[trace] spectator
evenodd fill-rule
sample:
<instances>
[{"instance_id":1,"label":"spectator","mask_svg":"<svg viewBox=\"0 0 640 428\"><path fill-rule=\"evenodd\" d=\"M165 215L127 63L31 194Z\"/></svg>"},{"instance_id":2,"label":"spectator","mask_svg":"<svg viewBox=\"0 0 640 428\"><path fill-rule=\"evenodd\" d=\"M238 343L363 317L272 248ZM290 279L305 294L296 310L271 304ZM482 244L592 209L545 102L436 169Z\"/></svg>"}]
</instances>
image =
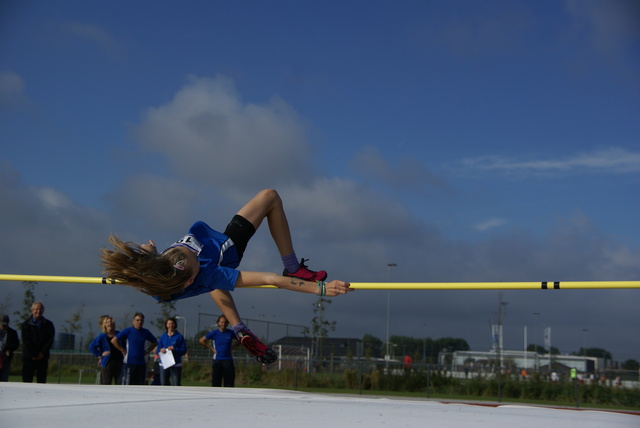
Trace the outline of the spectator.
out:
<instances>
[{"instance_id":1,"label":"spectator","mask_svg":"<svg viewBox=\"0 0 640 428\"><path fill-rule=\"evenodd\" d=\"M9 327L9 316L5 314L0 316L0 381L4 382L8 381L13 354L17 349L20 343L18 337L17 331Z\"/></svg>"},{"instance_id":2,"label":"spectator","mask_svg":"<svg viewBox=\"0 0 640 428\"><path fill-rule=\"evenodd\" d=\"M407 354L404 358L404 369L405 373L409 373L411 371L413 362L411 356Z\"/></svg>"},{"instance_id":3,"label":"spectator","mask_svg":"<svg viewBox=\"0 0 640 428\"><path fill-rule=\"evenodd\" d=\"M173 354L175 364L167 368L163 367L162 360L160 363L160 375L161 385L166 385L181 386L181 377L182 367L181 358L187 351L186 343L183 336L177 330L177 322L175 318L171 317L165 321L165 328L166 332L159 339L156 352L161 358L169 352Z\"/></svg>"},{"instance_id":4,"label":"spectator","mask_svg":"<svg viewBox=\"0 0 640 428\"><path fill-rule=\"evenodd\" d=\"M155 348L157 341L153 334L148 330L143 328L144 322L144 314L137 312L134 316L131 327L126 328L112 338L111 342L123 355L123 379L122 384L127 385L144 385L146 377L148 354ZM148 348L144 348L148 340L151 344ZM121 345L126 343L126 348Z\"/></svg>"},{"instance_id":5,"label":"spectator","mask_svg":"<svg viewBox=\"0 0 640 428\"><path fill-rule=\"evenodd\" d=\"M45 307L42 302L33 302L31 310L31 316L22 323L22 339L23 343L22 358L23 363L22 374L23 382L27 383L31 383L35 374L38 383L46 383L49 357L55 334L55 328L53 323L49 320L43 317Z\"/></svg>"},{"instance_id":6,"label":"spectator","mask_svg":"<svg viewBox=\"0 0 640 428\"><path fill-rule=\"evenodd\" d=\"M88 348L94 356L98 357L98 363L101 373L101 385L109 385L113 383L119 386L122 382L122 374L123 356L122 352L113 345L111 341L119 332L115 327L115 322L113 318L109 316L102 316L99 320L102 331L90 344Z\"/></svg>"},{"instance_id":7,"label":"spectator","mask_svg":"<svg viewBox=\"0 0 640 428\"><path fill-rule=\"evenodd\" d=\"M235 368L232 353L233 342L236 341L234 345L238 344L237 339L232 330L227 329L229 323L225 316L221 314L217 321L218 329L212 331L199 339L199 343L211 350L213 352L212 375L212 387L221 387L224 381L224 387L234 387L235 383ZM213 346L209 344L209 340L213 341Z\"/></svg>"}]
</instances>

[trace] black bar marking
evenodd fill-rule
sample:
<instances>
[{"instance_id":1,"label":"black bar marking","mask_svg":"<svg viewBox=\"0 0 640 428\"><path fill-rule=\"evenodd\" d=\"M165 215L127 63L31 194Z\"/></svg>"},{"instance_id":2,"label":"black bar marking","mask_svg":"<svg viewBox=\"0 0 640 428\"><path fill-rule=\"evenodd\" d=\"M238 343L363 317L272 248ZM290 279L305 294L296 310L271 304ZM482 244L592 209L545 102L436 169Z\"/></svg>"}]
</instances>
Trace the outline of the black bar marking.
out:
<instances>
[{"instance_id":1,"label":"black bar marking","mask_svg":"<svg viewBox=\"0 0 640 428\"><path fill-rule=\"evenodd\" d=\"M541 289L549 289L548 282L541 282ZM553 289L560 289L560 282L553 282Z\"/></svg>"}]
</instances>

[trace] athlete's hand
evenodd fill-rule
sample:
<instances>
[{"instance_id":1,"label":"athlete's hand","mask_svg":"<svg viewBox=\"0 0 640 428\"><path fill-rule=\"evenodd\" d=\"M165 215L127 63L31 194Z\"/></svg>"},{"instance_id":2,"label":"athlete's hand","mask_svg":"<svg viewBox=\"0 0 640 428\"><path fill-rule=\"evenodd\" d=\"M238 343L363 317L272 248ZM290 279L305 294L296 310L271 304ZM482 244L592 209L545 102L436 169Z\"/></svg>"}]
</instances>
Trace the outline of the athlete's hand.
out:
<instances>
[{"instance_id":1,"label":"athlete's hand","mask_svg":"<svg viewBox=\"0 0 640 428\"><path fill-rule=\"evenodd\" d=\"M155 243L151 240L147 241L150 243L146 244L142 244L140 245L142 249L150 253L154 253L157 254L157 249Z\"/></svg>"},{"instance_id":2,"label":"athlete's hand","mask_svg":"<svg viewBox=\"0 0 640 428\"><path fill-rule=\"evenodd\" d=\"M336 280L325 283L325 295L331 297L349 293L355 290L350 288L350 283L342 281Z\"/></svg>"}]
</instances>

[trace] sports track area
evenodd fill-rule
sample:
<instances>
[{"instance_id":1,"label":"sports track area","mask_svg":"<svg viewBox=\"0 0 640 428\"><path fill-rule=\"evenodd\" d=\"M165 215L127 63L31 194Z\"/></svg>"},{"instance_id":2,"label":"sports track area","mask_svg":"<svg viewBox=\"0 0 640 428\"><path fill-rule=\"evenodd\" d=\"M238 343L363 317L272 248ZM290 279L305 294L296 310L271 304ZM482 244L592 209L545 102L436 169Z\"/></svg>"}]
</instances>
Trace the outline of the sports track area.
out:
<instances>
[{"instance_id":1,"label":"sports track area","mask_svg":"<svg viewBox=\"0 0 640 428\"><path fill-rule=\"evenodd\" d=\"M566 409L508 404L448 403L435 400L386 398L308 393L274 389L93 385L55 384L25 384L12 382L0 384L0 427L27 427L39 426L67 428L76 427L132 427L155 426L186 427L257 427L261 428L312 427L334 428L343 427L439 427L543 428L640 427L640 414L584 409Z\"/></svg>"}]
</instances>

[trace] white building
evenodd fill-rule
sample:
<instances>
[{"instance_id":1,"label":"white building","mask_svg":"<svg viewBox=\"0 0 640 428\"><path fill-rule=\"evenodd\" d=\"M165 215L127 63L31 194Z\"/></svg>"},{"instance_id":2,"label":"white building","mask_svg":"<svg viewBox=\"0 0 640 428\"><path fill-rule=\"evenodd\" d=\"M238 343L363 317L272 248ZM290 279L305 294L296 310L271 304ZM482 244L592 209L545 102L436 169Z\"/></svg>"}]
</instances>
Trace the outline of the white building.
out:
<instances>
[{"instance_id":1,"label":"white building","mask_svg":"<svg viewBox=\"0 0 640 428\"><path fill-rule=\"evenodd\" d=\"M590 373L597 371L604 366L598 358L581 356L559 355L540 355L535 352L503 350L499 353L495 351L482 352L476 351L456 351L452 353L440 353L438 358L441 365L450 366L452 371L472 371L492 371L498 364L500 358L500 364L504 369L517 370L538 371L546 373L551 371L564 372L574 368L579 372Z\"/></svg>"}]
</instances>

